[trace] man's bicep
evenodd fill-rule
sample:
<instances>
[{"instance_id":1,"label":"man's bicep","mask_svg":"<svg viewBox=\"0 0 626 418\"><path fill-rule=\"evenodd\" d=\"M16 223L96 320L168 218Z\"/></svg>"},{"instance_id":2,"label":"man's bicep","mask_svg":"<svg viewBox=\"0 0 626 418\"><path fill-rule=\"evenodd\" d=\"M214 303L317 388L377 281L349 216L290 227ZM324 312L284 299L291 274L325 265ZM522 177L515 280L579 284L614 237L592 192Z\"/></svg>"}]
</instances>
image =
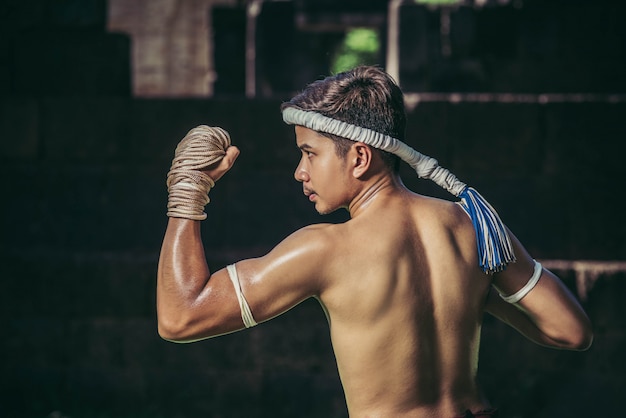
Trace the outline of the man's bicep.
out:
<instances>
[{"instance_id":1,"label":"man's bicep","mask_svg":"<svg viewBox=\"0 0 626 418\"><path fill-rule=\"evenodd\" d=\"M261 322L272 318L288 310L309 297L318 295L320 291L321 279L323 275L324 255L327 251L324 235L314 230L301 230L284 240L269 253L263 257L239 261L235 266L241 290L249 305L252 314L256 322Z\"/></svg>"}]
</instances>

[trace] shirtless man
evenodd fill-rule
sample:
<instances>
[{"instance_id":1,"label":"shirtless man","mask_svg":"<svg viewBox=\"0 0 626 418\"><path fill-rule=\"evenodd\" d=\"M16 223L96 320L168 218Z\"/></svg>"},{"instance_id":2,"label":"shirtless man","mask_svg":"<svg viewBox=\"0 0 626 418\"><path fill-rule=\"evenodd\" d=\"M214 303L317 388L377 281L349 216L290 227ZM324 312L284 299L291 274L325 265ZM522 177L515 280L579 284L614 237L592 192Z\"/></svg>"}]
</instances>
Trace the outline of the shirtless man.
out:
<instances>
[{"instance_id":1,"label":"shirtless man","mask_svg":"<svg viewBox=\"0 0 626 418\"><path fill-rule=\"evenodd\" d=\"M405 188L397 172L398 158L361 141L349 140L301 125L285 118L295 125L296 144L303 154L294 174L318 212L324 214L343 208L349 210L350 218L346 223L310 225L292 234L263 257L239 261L234 266L211 273L206 265L199 221L170 216L159 262L157 293L159 335L169 341L190 342L235 331L275 317L308 298L317 297L328 316L333 347L351 418L496 416L476 382L481 326L484 311L495 315L538 344L562 349L585 350L592 344L591 324L574 297L554 274L538 266L510 230L510 241L517 260L498 272L486 274L479 266L476 232L468 214L458 203L418 195ZM282 108L315 113L402 139L405 121L402 92L384 72L374 67L363 67L314 83ZM232 167L240 151L234 146L229 146L223 159L202 171L216 181ZM518 295L507 303L501 295Z\"/></svg>"}]
</instances>

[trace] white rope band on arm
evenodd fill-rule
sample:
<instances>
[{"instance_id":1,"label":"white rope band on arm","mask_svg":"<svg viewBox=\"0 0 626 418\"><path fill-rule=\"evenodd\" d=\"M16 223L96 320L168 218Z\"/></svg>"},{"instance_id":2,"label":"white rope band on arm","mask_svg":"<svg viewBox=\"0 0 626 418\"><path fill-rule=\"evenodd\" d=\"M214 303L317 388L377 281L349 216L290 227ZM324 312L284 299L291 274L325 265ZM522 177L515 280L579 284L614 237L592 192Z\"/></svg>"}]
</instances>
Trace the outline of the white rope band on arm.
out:
<instances>
[{"instance_id":1,"label":"white rope band on arm","mask_svg":"<svg viewBox=\"0 0 626 418\"><path fill-rule=\"evenodd\" d=\"M479 261L479 266L487 273L493 273L505 269L507 264L515 261L515 257L507 230L495 210L476 190L457 179L449 170L440 166L437 160L420 153L397 138L366 128L358 126L323 115L314 111L303 110L296 107L285 107L282 113L283 119L286 123L305 127L312 130L331 134L354 141L362 142L375 148L394 154L410 165L420 178L430 179L444 189L461 199L461 205L471 219L475 229Z\"/></svg>"},{"instance_id":2,"label":"white rope band on arm","mask_svg":"<svg viewBox=\"0 0 626 418\"><path fill-rule=\"evenodd\" d=\"M250 328L258 324L255 321L249 306L243 294L239 280L235 265L232 264L227 266L227 270L232 283L235 289L239 304L242 318L244 324L246 328Z\"/></svg>"},{"instance_id":3,"label":"white rope band on arm","mask_svg":"<svg viewBox=\"0 0 626 418\"><path fill-rule=\"evenodd\" d=\"M513 304L519 302L523 298L535 287L539 280L541 276L543 269L541 264L534 259L534 270L533 274L527 283L520 290L513 294L509 296L505 296L500 293L500 297L506 302Z\"/></svg>"}]
</instances>

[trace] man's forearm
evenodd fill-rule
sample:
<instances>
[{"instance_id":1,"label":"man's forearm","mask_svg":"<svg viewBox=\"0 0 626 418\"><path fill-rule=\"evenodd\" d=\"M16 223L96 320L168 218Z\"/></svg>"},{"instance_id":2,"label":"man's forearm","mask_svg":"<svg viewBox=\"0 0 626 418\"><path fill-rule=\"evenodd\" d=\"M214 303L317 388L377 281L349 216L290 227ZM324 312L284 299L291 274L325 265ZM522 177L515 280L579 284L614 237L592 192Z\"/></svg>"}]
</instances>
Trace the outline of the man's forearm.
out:
<instances>
[{"instance_id":1,"label":"man's forearm","mask_svg":"<svg viewBox=\"0 0 626 418\"><path fill-rule=\"evenodd\" d=\"M201 238L200 222L177 218L170 218L163 242L158 266L157 281L157 313L159 325L159 332L164 338L173 337L184 329L189 320L188 314L189 310L193 306L208 282L210 274L206 261L203 245Z\"/></svg>"}]
</instances>

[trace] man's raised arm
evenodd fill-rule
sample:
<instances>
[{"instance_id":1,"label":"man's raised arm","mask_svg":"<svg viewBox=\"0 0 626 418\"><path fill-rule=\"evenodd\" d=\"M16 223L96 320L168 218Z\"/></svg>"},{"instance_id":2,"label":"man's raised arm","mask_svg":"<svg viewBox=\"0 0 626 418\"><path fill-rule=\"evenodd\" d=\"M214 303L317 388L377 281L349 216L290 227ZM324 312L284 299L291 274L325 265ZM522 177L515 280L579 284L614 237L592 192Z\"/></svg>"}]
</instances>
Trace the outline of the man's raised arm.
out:
<instances>
[{"instance_id":1,"label":"man's raised arm","mask_svg":"<svg viewBox=\"0 0 626 418\"><path fill-rule=\"evenodd\" d=\"M324 274L321 261L332 252L325 225L317 225L304 228L290 235L265 256L241 261L213 273L208 269L201 233L200 221L206 217L204 206L209 200L207 194L209 190L233 165L239 153L237 147L226 145L217 160L205 167L201 162L194 162L198 154L206 154L203 146L180 146L184 140L179 145L168 178L168 213L169 219L159 259L157 279L157 310L159 334L165 339L178 342L191 342L239 330L271 318L289 309L310 296L318 296Z\"/></svg>"},{"instance_id":2,"label":"man's raised arm","mask_svg":"<svg viewBox=\"0 0 626 418\"><path fill-rule=\"evenodd\" d=\"M203 168L185 166L193 156L185 157L190 151L177 149L177 153L168 177L168 188L170 192L170 200L168 204L169 219L159 258L157 278L157 310L159 333L163 338L174 341L190 341L233 331L243 327L236 299L232 291L232 286L224 270L212 275L207 264L200 232L200 221L203 217L204 204L208 201L208 189L195 188L194 183L200 182L208 176L210 187L231 168L239 154L238 147L226 145L222 158ZM181 172L178 176L171 174L177 170ZM203 303L207 299L211 299L211 303Z\"/></svg>"}]
</instances>

